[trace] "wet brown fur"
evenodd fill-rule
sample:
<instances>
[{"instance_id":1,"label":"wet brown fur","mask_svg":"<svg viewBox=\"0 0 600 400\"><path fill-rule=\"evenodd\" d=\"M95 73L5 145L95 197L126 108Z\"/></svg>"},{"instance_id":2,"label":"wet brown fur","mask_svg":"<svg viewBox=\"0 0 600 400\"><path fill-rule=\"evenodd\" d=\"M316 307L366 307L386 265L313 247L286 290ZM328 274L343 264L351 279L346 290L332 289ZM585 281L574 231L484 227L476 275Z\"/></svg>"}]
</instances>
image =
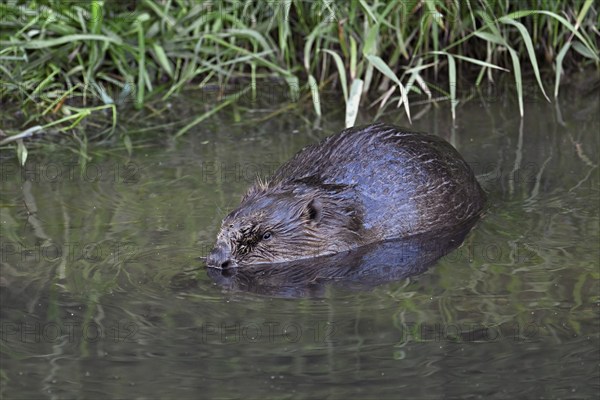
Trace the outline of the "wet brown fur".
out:
<instances>
[{"instance_id":1,"label":"wet brown fur","mask_svg":"<svg viewBox=\"0 0 600 400\"><path fill-rule=\"evenodd\" d=\"M453 147L438 137L406 131L389 125L377 124L369 126L349 129L304 149L277 170L272 178L267 181L258 180L245 194L239 207L224 218L215 249L209 258L209 262L222 263L227 260L234 264L276 263L337 253L373 242L416 234L454 225L481 213L484 202L484 195L469 167Z\"/></svg>"}]
</instances>

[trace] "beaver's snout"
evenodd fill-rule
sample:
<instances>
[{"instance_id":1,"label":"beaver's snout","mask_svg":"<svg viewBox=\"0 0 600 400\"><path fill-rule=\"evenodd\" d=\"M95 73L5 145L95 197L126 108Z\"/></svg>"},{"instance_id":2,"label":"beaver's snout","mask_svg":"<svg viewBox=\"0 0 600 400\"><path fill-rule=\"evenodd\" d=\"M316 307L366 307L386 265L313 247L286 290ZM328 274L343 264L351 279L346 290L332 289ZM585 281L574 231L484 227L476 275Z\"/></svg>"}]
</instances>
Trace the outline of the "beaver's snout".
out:
<instances>
[{"instance_id":1,"label":"beaver's snout","mask_svg":"<svg viewBox=\"0 0 600 400\"><path fill-rule=\"evenodd\" d=\"M215 247L210 253L207 258L207 265L210 267L225 269L232 266L233 264L231 257L231 251L228 246L222 243L218 243Z\"/></svg>"}]
</instances>

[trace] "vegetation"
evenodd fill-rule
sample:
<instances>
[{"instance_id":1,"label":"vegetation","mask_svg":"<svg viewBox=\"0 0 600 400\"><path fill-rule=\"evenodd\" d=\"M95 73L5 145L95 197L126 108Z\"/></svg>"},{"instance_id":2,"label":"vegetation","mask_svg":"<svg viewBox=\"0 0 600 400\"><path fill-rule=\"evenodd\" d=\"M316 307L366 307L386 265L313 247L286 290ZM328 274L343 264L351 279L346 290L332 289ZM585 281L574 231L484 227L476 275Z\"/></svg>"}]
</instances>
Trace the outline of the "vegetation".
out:
<instances>
[{"instance_id":1,"label":"vegetation","mask_svg":"<svg viewBox=\"0 0 600 400\"><path fill-rule=\"evenodd\" d=\"M290 100L312 101L315 114L320 115L323 90L334 90L342 94L346 104L346 125L353 125L359 107L378 106L381 112L390 106L402 107L410 120L410 102L450 100L454 117L459 85L477 86L483 81L511 74L523 116L523 75L532 73L544 97L557 96L565 72L588 67L598 69L599 13L593 0L556 1L552 0L414 0L333 2L329 0L257 2L236 0L212 1L173 0L107 1L11 0L0 4L0 70L2 103L20 106L19 117L4 115L0 143L4 147L16 145L23 163L27 154L23 139L41 132L77 133L81 120L107 109L112 117L103 137L111 137L120 117L134 106L139 109L170 98L189 86L218 88L222 100L215 107L176 132L180 136L212 114L239 100L240 94L257 97L262 87L273 82L285 83ZM545 73L553 80L553 90L543 87ZM125 145L131 150L130 137L124 137Z\"/></svg>"}]
</instances>

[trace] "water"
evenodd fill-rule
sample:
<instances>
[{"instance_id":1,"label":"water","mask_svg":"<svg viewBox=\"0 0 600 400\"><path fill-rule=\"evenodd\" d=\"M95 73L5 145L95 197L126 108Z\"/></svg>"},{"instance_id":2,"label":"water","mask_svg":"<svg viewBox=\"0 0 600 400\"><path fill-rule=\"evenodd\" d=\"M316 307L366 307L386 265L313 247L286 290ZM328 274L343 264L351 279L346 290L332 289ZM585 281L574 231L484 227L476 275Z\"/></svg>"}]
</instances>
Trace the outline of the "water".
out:
<instances>
[{"instance_id":1,"label":"water","mask_svg":"<svg viewBox=\"0 0 600 400\"><path fill-rule=\"evenodd\" d=\"M24 173L11 158L2 161L0 298L1 340L0 398L21 398L287 398L593 398L599 392L599 224L598 157L600 120L598 96L565 92L557 105L534 99L526 103L526 117L521 121L515 104L508 100L483 103L477 98L458 107L458 125L453 127L446 106L431 110L414 122L414 128L435 133L451 141L471 164L489 195L489 211L463 244L424 273L370 288L327 284L316 293L293 298L248 292L214 282L198 258L209 252L223 216L235 206L256 175L266 176L306 144L342 129L342 108L332 108L321 121L307 121L304 110L291 111L263 123L231 124L232 114L219 114L177 141L161 138L145 142L128 157L125 151L98 148L84 167L76 153L64 151L31 155ZM186 100L187 111L170 115L174 122L206 108L193 98ZM395 110L381 119L406 125ZM243 114L256 119L273 111L265 109ZM134 123L152 124L150 119L131 118Z\"/></svg>"}]
</instances>

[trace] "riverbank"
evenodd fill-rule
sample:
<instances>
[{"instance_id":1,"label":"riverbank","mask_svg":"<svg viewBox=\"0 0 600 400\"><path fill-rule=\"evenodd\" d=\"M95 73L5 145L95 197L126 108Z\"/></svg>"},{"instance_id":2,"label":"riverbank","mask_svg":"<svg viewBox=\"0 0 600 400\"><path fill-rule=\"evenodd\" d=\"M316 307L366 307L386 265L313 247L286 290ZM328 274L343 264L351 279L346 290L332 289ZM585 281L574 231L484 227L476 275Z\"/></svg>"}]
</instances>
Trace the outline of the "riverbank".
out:
<instances>
[{"instance_id":1,"label":"riverbank","mask_svg":"<svg viewBox=\"0 0 600 400\"><path fill-rule=\"evenodd\" d=\"M520 107L515 111L523 115L526 92L534 90L547 99L557 96L566 76L583 69L598 71L598 10L591 0L564 2L547 1L493 2L395 1L372 5L362 1L335 3L327 1L258 2L252 5L237 1L205 2L143 0L138 2L128 1L55 2L45 1L10 2L0 5L3 14L0 55L3 84L0 93L4 107L0 135L0 149L15 149L24 163L29 140L49 132L76 137L81 144L114 139L131 151L137 139L115 129L123 118L130 118L132 108L157 114L170 111L163 105L186 89L202 89L207 95L207 110L172 133L175 137L188 134L208 117L245 99L253 100L272 90L290 100L273 110L273 116L300 105L311 105L312 119L321 116L326 94L335 93L345 106L345 126L353 125L359 111L371 106L384 111L398 106L409 124L412 105L450 100L454 118L456 105L466 92L474 92L499 80L510 80ZM81 122L97 119L109 123L92 130ZM523 87L525 75L530 75L535 87Z\"/></svg>"}]
</instances>

